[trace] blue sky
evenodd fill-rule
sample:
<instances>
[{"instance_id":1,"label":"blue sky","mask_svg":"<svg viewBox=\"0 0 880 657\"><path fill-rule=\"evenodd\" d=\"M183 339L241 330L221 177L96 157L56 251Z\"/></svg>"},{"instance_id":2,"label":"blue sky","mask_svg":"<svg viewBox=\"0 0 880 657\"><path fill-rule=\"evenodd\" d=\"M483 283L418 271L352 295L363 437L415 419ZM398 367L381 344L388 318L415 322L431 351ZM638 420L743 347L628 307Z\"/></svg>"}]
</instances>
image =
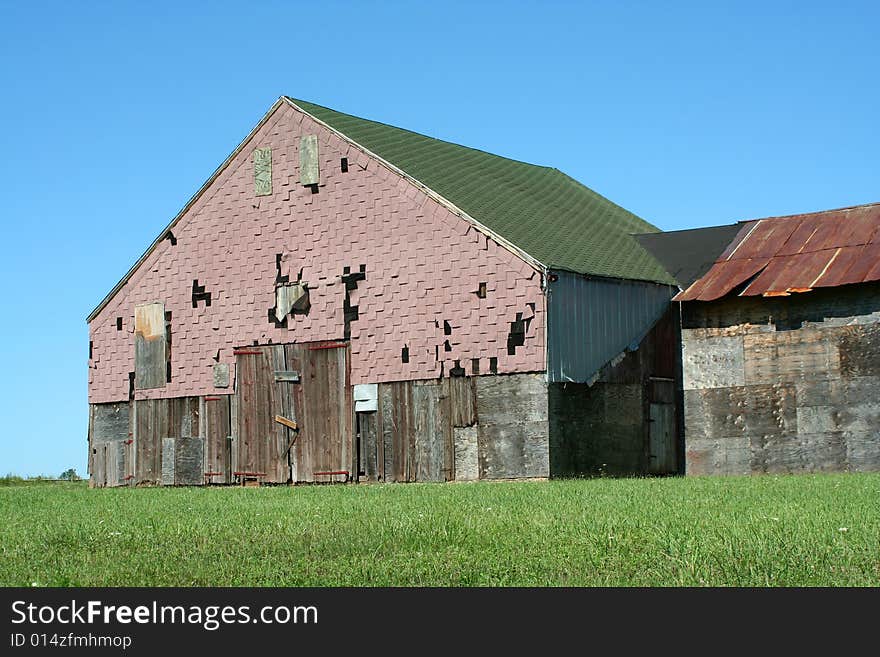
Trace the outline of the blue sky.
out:
<instances>
[{"instance_id":1,"label":"blue sky","mask_svg":"<svg viewBox=\"0 0 880 657\"><path fill-rule=\"evenodd\" d=\"M382 2L14 2L0 0L0 172L4 239L0 240L0 278L5 306L0 331L5 353L0 399L4 424L0 440L0 473L56 475L68 467L86 471L88 337L85 317L282 93L529 162L555 166L665 230L726 223L742 219L880 201L880 128L880 52L876 40L880 2Z\"/></svg>"}]
</instances>

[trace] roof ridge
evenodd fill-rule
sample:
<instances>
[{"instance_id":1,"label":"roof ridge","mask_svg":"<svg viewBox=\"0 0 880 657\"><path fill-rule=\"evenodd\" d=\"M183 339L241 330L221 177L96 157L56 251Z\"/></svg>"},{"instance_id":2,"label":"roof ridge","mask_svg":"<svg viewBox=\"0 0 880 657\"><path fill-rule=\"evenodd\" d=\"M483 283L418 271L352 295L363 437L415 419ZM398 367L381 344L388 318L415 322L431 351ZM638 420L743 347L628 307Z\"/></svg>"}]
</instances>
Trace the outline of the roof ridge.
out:
<instances>
[{"instance_id":1,"label":"roof ridge","mask_svg":"<svg viewBox=\"0 0 880 657\"><path fill-rule=\"evenodd\" d=\"M754 221L760 221L776 219L791 219L801 217L811 216L823 214L828 214L834 212L849 211L880 206L880 201L868 203L822 210L782 215L777 215L740 220L736 223L746 223Z\"/></svg>"},{"instance_id":2,"label":"roof ridge","mask_svg":"<svg viewBox=\"0 0 880 657\"><path fill-rule=\"evenodd\" d=\"M516 159L478 148L443 139L398 126L393 124L366 118L351 114L309 101L301 99L297 99L290 96L284 96L289 101L295 104L304 103L347 117L393 129L408 133L423 138L441 143L450 145L519 164L542 169L559 171L556 168L548 165L537 164L523 160Z\"/></svg>"}]
</instances>

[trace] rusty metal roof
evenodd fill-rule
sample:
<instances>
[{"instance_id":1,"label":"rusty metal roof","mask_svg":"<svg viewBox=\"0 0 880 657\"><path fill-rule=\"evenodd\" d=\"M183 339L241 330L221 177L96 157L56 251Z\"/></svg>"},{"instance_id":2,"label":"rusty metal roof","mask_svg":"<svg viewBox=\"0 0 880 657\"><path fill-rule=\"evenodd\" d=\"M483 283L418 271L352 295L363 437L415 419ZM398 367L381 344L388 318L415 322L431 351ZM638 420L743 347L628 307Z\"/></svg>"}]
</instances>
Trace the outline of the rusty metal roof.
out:
<instances>
[{"instance_id":1,"label":"rusty metal roof","mask_svg":"<svg viewBox=\"0 0 880 657\"><path fill-rule=\"evenodd\" d=\"M743 222L737 235L715 262L708 272L675 297L675 301L713 301L737 290L738 296L784 296L817 288L880 280L880 203L813 213L761 219Z\"/></svg>"}]
</instances>

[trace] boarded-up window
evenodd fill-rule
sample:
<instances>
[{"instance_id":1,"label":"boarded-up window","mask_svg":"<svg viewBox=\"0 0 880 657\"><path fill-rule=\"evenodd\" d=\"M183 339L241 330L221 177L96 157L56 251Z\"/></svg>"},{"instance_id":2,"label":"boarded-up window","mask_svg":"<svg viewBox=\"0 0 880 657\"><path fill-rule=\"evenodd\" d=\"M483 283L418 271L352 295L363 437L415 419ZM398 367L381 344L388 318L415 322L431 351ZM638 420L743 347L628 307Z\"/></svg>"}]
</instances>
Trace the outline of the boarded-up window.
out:
<instances>
[{"instance_id":1,"label":"boarded-up window","mask_svg":"<svg viewBox=\"0 0 880 657\"><path fill-rule=\"evenodd\" d=\"M272 194L272 153L271 148L258 148L253 151L254 171L255 195L260 196Z\"/></svg>"},{"instance_id":2,"label":"boarded-up window","mask_svg":"<svg viewBox=\"0 0 880 657\"><path fill-rule=\"evenodd\" d=\"M164 303L153 303L135 306L135 385L137 389L147 389L164 387L166 382L167 340Z\"/></svg>"},{"instance_id":3,"label":"boarded-up window","mask_svg":"<svg viewBox=\"0 0 880 657\"><path fill-rule=\"evenodd\" d=\"M299 153L300 157L300 179L302 185L315 185L319 184L318 149L317 135L306 135L301 138Z\"/></svg>"}]
</instances>

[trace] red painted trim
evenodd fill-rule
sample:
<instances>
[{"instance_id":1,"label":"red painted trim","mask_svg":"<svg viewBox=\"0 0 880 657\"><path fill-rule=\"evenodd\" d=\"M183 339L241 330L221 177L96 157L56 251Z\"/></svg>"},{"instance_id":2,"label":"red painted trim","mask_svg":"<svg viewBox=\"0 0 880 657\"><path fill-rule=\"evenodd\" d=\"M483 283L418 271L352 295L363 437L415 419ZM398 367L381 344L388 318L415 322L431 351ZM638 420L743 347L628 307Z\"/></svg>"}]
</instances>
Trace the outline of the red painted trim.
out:
<instances>
[{"instance_id":1,"label":"red painted trim","mask_svg":"<svg viewBox=\"0 0 880 657\"><path fill-rule=\"evenodd\" d=\"M343 342L341 343L337 343L325 345L310 346L308 350L319 350L328 349L343 348L348 346L350 344L347 342Z\"/></svg>"},{"instance_id":2,"label":"red painted trim","mask_svg":"<svg viewBox=\"0 0 880 657\"><path fill-rule=\"evenodd\" d=\"M262 351L248 350L240 349L242 350L233 350L233 355L258 355L262 354Z\"/></svg>"},{"instance_id":3,"label":"red painted trim","mask_svg":"<svg viewBox=\"0 0 880 657\"><path fill-rule=\"evenodd\" d=\"M208 396L204 397L205 401L218 401L222 400L222 396Z\"/></svg>"}]
</instances>

